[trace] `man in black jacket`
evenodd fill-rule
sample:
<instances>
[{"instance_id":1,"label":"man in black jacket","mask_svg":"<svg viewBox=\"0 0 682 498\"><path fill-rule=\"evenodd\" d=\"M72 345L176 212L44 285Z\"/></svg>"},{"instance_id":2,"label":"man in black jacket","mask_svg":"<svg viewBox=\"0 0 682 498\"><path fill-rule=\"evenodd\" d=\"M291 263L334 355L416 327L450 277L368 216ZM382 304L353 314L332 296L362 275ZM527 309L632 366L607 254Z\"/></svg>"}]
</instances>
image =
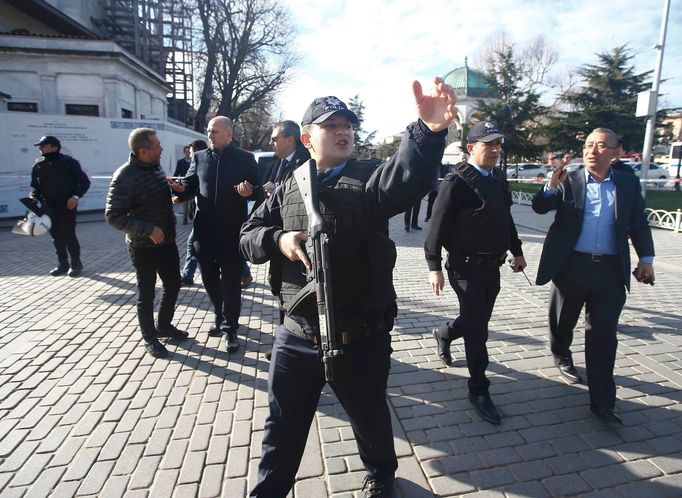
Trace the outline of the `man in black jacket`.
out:
<instances>
[{"instance_id":1,"label":"man in black jacket","mask_svg":"<svg viewBox=\"0 0 682 498\"><path fill-rule=\"evenodd\" d=\"M68 276L75 277L81 273L83 267L80 255L80 246L75 232L78 201L87 191L91 182L83 171L78 161L71 157L60 153L61 147L60 141L55 136L44 136L34 145L39 147L42 156L35 161L31 175L31 191L30 196L36 204L40 202L46 214L50 216L52 224L50 232L58 259L58 266L49 273L54 276L64 275L68 272ZM70 268L68 256L72 259Z\"/></svg>"},{"instance_id":2,"label":"man in black jacket","mask_svg":"<svg viewBox=\"0 0 682 498\"><path fill-rule=\"evenodd\" d=\"M197 209L194 220L195 252L199 262L203 283L215 309L215 325L209 331L210 336L225 336L227 352L236 352L239 347L237 336L238 324L241 307L241 275L243 262L239 254L239 231L247 216L247 199L253 196L254 190L253 186L258 184L258 167L253 155L237 147L233 142L233 131L231 119L220 115L209 122L208 131L209 148L194 154L187 174L180 185L172 181L171 185L181 200L197 196Z\"/></svg>"},{"instance_id":3,"label":"man in black jacket","mask_svg":"<svg viewBox=\"0 0 682 498\"><path fill-rule=\"evenodd\" d=\"M392 273L396 257L395 246L388 236L388 220L426 193L430 180L442 157L448 125L454 118L455 92L438 77L431 95L424 95L418 81L413 86L419 120L409 125L397 153L384 164L353 160L353 125L358 119L340 100L332 96L315 99L304 115L301 139L315 160L318 171L319 208L328 228L334 318L337 328L337 341L344 352L334 360L334 379L329 383L350 417L361 459L368 472L365 482L365 496L391 498L397 464L386 394L391 352L390 335L396 310ZM310 262L301 245L307 240L308 220L297 182L291 177L254 212L242 229L241 251L252 262L258 264L283 256L281 296L287 313L283 325L276 329L268 382L269 412L266 422L257 484L249 496L261 498L284 497L292 487L325 379L320 353L319 323L315 295L306 292L306 268L310 268Z\"/></svg>"},{"instance_id":4,"label":"man in black jacket","mask_svg":"<svg viewBox=\"0 0 682 498\"><path fill-rule=\"evenodd\" d=\"M155 130L147 128L133 129L129 137L130 155L128 162L117 169L110 184L105 212L106 221L113 227L124 232L131 260L136 272L138 292L137 309L138 319L147 352L160 359L169 355L167 350L157 337L169 337L176 340L182 340L188 336L187 332L179 330L171 324L177 297L180 288L179 257L175 239L176 234L175 219L168 182L159 162L163 150ZM163 286L156 327L153 311L157 273L161 279Z\"/></svg>"},{"instance_id":5,"label":"man in black jacket","mask_svg":"<svg viewBox=\"0 0 682 498\"><path fill-rule=\"evenodd\" d=\"M453 364L449 346L453 340L463 337L470 376L468 383L470 401L479 415L488 422L496 425L501 423L501 417L491 400L489 392L490 383L485 374L488 363L487 347L488 325L500 287L499 265L503 264L508 250L515 256L511 267L515 273L527 267L510 209L512 203L505 174L496 165L499 158L504 136L492 123L484 121L472 126L467 137L467 150L470 155L469 163L459 163L452 168L454 174L442 183L434 205L432 221L425 243L425 254L430 272L429 281L436 296L445 286L441 265L441 251L443 247L448 251L446 266L449 281L459 300L459 317L433 329L439 356L446 366Z\"/></svg>"}]
</instances>

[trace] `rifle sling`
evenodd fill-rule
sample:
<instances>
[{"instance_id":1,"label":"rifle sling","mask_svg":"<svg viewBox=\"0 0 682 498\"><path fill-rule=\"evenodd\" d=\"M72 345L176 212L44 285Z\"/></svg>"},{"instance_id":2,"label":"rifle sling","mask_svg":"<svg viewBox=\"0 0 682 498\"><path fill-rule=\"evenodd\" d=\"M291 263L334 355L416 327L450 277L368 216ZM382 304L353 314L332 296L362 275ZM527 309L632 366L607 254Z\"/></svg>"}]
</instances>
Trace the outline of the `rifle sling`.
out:
<instances>
[{"instance_id":1,"label":"rifle sling","mask_svg":"<svg viewBox=\"0 0 682 498\"><path fill-rule=\"evenodd\" d=\"M316 292L316 284L314 280L310 280L303 288L301 288L287 306L284 307L287 314L293 313L302 302L307 299L310 295L314 295Z\"/></svg>"}]
</instances>

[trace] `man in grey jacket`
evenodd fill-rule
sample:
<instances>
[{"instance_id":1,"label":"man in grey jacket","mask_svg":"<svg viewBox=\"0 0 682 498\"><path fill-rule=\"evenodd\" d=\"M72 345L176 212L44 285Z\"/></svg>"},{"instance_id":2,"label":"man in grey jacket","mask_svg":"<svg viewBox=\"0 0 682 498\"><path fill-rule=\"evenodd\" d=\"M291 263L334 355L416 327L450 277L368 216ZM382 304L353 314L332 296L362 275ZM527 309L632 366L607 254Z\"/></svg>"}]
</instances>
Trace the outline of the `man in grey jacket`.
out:
<instances>
[{"instance_id":1,"label":"man in grey jacket","mask_svg":"<svg viewBox=\"0 0 682 498\"><path fill-rule=\"evenodd\" d=\"M159 161L163 150L155 130L147 128L137 128L132 131L128 139L131 152L128 162L117 169L110 184L105 212L106 221L113 227L126 233L126 243L136 273L138 290L137 314L146 349L154 358L168 357L168 351L157 337L165 337L178 340L186 339L188 334L171 325L176 301L180 286L179 257L175 239L176 234L174 214L171 199L171 191ZM155 326L153 312L156 277L157 273L161 279L163 286L158 315L157 325Z\"/></svg>"}]
</instances>

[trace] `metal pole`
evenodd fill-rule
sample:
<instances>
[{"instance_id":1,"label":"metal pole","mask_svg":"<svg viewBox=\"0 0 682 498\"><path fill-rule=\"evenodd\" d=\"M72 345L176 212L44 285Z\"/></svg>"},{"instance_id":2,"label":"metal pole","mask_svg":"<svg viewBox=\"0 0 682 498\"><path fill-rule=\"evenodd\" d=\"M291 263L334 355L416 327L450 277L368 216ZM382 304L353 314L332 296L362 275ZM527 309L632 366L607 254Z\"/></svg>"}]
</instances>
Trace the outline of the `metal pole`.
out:
<instances>
[{"instance_id":1,"label":"metal pole","mask_svg":"<svg viewBox=\"0 0 682 498\"><path fill-rule=\"evenodd\" d=\"M657 58L652 85L653 99L653 103L652 107L654 111L653 115L648 116L647 121L643 149L641 173L641 178L645 180L642 190L642 196L646 197L646 190L653 139L655 127L656 112L661 71L664 51L668 17L670 4L670 0L665 0L659 42L656 46L657 52Z\"/></svg>"}]
</instances>

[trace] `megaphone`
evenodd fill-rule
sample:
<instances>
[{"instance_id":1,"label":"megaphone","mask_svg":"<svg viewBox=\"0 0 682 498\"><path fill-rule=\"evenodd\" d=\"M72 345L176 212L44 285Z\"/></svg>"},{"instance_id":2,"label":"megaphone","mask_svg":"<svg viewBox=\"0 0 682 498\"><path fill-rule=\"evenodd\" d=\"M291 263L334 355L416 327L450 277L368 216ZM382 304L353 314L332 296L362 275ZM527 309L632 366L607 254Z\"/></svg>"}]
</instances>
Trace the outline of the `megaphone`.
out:
<instances>
[{"instance_id":1,"label":"megaphone","mask_svg":"<svg viewBox=\"0 0 682 498\"><path fill-rule=\"evenodd\" d=\"M18 222L16 226L12 230L13 233L32 236L38 236L43 235L49 231L51 227L51 220L49 216L45 214L39 216L32 212L29 212L26 218Z\"/></svg>"}]
</instances>

